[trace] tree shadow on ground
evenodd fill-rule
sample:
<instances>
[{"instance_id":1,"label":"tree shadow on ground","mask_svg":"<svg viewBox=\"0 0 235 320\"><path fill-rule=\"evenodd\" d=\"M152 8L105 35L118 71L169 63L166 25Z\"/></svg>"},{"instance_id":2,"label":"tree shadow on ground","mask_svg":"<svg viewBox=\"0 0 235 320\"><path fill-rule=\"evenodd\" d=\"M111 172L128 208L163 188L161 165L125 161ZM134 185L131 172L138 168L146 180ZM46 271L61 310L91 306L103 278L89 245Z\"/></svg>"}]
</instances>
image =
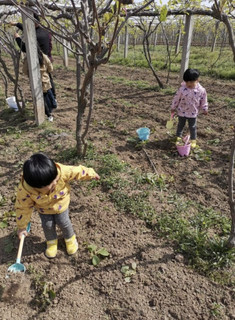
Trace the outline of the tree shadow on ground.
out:
<instances>
[{"instance_id":1,"label":"tree shadow on ground","mask_svg":"<svg viewBox=\"0 0 235 320\"><path fill-rule=\"evenodd\" d=\"M77 269L77 273L75 270L75 276L70 278L67 282L59 287L56 291L56 296L59 297L63 290L70 285L80 280L91 276L92 275L99 274L105 272L114 271L121 268L121 266L127 264L130 259L135 259L139 260L138 265L142 266L153 265L157 265L162 263L166 263L174 258L174 254L165 254L159 259L146 260L142 261L143 253L150 249L158 249L167 246L163 245L161 246L157 245L147 244L147 245L139 248L132 254L124 257L114 262L101 267L95 268L95 267L90 271L87 267L85 270L80 267L84 262L84 259L81 257L77 259L73 257L73 259L68 263L72 263ZM31 320L37 318L42 311L39 310L36 315L28 319ZM49 305L43 311L45 312Z\"/></svg>"}]
</instances>

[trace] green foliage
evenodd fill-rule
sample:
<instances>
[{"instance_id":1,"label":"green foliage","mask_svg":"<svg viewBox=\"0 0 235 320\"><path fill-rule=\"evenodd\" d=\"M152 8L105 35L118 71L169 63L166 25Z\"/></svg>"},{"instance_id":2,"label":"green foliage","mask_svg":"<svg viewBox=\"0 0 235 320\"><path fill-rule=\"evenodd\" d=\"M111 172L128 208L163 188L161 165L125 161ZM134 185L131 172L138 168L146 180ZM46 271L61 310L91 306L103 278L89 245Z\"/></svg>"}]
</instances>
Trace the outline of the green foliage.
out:
<instances>
[{"instance_id":1,"label":"green foliage","mask_svg":"<svg viewBox=\"0 0 235 320\"><path fill-rule=\"evenodd\" d=\"M212 145L219 145L220 143L220 139L218 138L210 140L209 141L208 139L207 144Z\"/></svg>"},{"instance_id":2,"label":"green foliage","mask_svg":"<svg viewBox=\"0 0 235 320\"><path fill-rule=\"evenodd\" d=\"M235 260L235 249L230 249L227 245L226 239L228 238L230 227L230 220L212 209L195 204L194 213L189 214L189 203L183 205L180 211L178 205L170 212L166 212L162 213L158 221L158 229L161 236L166 236L177 244L178 250L186 256L190 264L198 271L214 279L218 279L218 276L223 268L229 268ZM220 281L227 282L229 283L231 279L219 277ZM181 202L185 202L182 198Z\"/></svg>"},{"instance_id":3,"label":"green foliage","mask_svg":"<svg viewBox=\"0 0 235 320\"><path fill-rule=\"evenodd\" d=\"M222 316L221 313L221 305L217 303L213 303L211 307L210 313L212 317L219 319L223 319L220 317Z\"/></svg>"},{"instance_id":4,"label":"green foliage","mask_svg":"<svg viewBox=\"0 0 235 320\"><path fill-rule=\"evenodd\" d=\"M91 257L91 261L93 265L93 266L97 266L100 262L101 260L102 259L109 256L109 252L104 248L103 247L99 248L94 244L91 244L87 245L87 248L90 253Z\"/></svg>"},{"instance_id":5,"label":"green foliage","mask_svg":"<svg viewBox=\"0 0 235 320\"><path fill-rule=\"evenodd\" d=\"M193 151L193 152L195 156L196 160L201 161L210 161L211 159L212 152L209 150L203 150L199 148L195 148Z\"/></svg>"},{"instance_id":6,"label":"green foliage","mask_svg":"<svg viewBox=\"0 0 235 320\"><path fill-rule=\"evenodd\" d=\"M148 200L148 193L146 192L137 193L133 194L125 193L124 191L120 190L115 190L117 191L113 191L110 195L110 198L114 203L117 210L123 211L127 213L135 215L144 220L148 223L152 222L156 217L156 212L155 208L152 207Z\"/></svg>"},{"instance_id":7,"label":"green foliage","mask_svg":"<svg viewBox=\"0 0 235 320\"><path fill-rule=\"evenodd\" d=\"M159 90L157 86L150 86L148 82L141 80L137 80L135 81L131 80L127 80L123 78L111 76L113 77L108 77L108 79L114 83L121 83L126 86L133 87L135 87L141 90L154 90L158 91Z\"/></svg>"},{"instance_id":8,"label":"green foliage","mask_svg":"<svg viewBox=\"0 0 235 320\"><path fill-rule=\"evenodd\" d=\"M226 98L225 101L226 102L228 107L231 108L235 108L235 99L231 98Z\"/></svg>"},{"instance_id":9,"label":"green foliage","mask_svg":"<svg viewBox=\"0 0 235 320\"><path fill-rule=\"evenodd\" d=\"M127 283L130 283L131 281L132 275L133 277L136 273L136 270L137 266L135 262L134 262L132 263L130 264L132 265L124 265L121 267L121 271L124 277L124 281Z\"/></svg>"},{"instance_id":10,"label":"green foliage","mask_svg":"<svg viewBox=\"0 0 235 320\"><path fill-rule=\"evenodd\" d=\"M61 150L61 151L59 155L58 156L58 161L62 162L66 162L75 163L79 160L79 158L77 154L77 151L75 147L72 147L67 149Z\"/></svg>"},{"instance_id":11,"label":"green foliage","mask_svg":"<svg viewBox=\"0 0 235 320\"><path fill-rule=\"evenodd\" d=\"M116 155L114 154L106 154L100 158L101 167L99 170L99 174L105 176L109 176L115 173L116 172L121 172L125 170L126 167L127 169L127 165L124 161L120 161Z\"/></svg>"},{"instance_id":12,"label":"green foliage","mask_svg":"<svg viewBox=\"0 0 235 320\"><path fill-rule=\"evenodd\" d=\"M2 195L0 193L0 207L4 205L6 202L6 198Z\"/></svg>"},{"instance_id":13,"label":"green foliage","mask_svg":"<svg viewBox=\"0 0 235 320\"><path fill-rule=\"evenodd\" d=\"M162 22L165 21L167 16L167 10L168 12L167 7L168 6L164 5L161 7L160 15L160 19L158 19Z\"/></svg>"},{"instance_id":14,"label":"green foliage","mask_svg":"<svg viewBox=\"0 0 235 320\"><path fill-rule=\"evenodd\" d=\"M54 284L51 282L47 281L43 275L38 271L31 266L29 266L28 270L29 272L32 276L32 284L34 288L36 293L34 298L33 298L31 303L36 305L39 309L41 312L45 311L48 306L49 306L56 296L56 294L54 290Z\"/></svg>"},{"instance_id":15,"label":"green foliage","mask_svg":"<svg viewBox=\"0 0 235 320\"><path fill-rule=\"evenodd\" d=\"M215 52L211 52L211 48L207 47L200 47L192 46L191 49L189 65L190 68L196 68L200 70L202 76L206 75L215 78L228 79L235 80L235 74L233 58L232 52L230 48L224 48L223 54L221 56L219 60L218 57L220 54L220 48L216 49ZM128 58L124 59L122 56L123 54L122 45L119 52L113 52L112 57L111 55L110 63L113 63L127 66L132 67L149 68L148 64L144 56L142 45L138 45L133 48L129 45ZM168 66L166 62L167 51L167 47L164 45L159 45L155 46L151 45L150 48L152 58L152 62L155 70L167 70ZM181 57L179 54L176 58L174 55L174 60L171 65L171 71L179 73L180 69Z\"/></svg>"},{"instance_id":16,"label":"green foliage","mask_svg":"<svg viewBox=\"0 0 235 320\"><path fill-rule=\"evenodd\" d=\"M137 185L139 183L144 184L146 183L159 188L161 191L166 190L170 183L174 181L174 177L173 176L169 177L163 174L158 175L153 173L147 173L142 175L136 174L135 179L136 177L136 181Z\"/></svg>"},{"instance_id":17,"label":"green foliage","mask_svg":"<svg viewBox=\"0 0 235 320\"><path fill-rule=\"evenodd\" d=\"M9 212L4 212L4 213L0 218L0 228L3 228L1 229L8 227L8 223L10 218L13 217L17 216L16 215L15 211L7 211Z\"/></svg>"}]
</instances>

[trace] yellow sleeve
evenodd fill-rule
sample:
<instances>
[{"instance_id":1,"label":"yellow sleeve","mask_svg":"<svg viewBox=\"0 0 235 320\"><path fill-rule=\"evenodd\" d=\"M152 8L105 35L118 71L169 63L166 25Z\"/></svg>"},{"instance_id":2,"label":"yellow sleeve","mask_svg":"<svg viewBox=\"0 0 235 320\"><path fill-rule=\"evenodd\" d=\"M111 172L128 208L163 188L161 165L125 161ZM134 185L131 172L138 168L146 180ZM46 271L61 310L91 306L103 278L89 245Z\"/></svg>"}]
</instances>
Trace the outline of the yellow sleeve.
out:
<instances>
[{"instance_id":1,"label":"yellow sleeve","mask_svg":"<svg viewBox=\"0 0 235 320\"><path fill-rule=\"evenodd\" d=\"M43 54L43 57L46 68L48 73L51 73L53 70L53 66L50 60L47 55Z\"/></svg>"},{"instance_id":2,"label":"yellow sleeve","mask_svg":"<svg viewBox=\"0 0 235 320\"><path fill-rule=\"evenodd\" d=\"M76 180L80 180L84 181L86 180L90 180L96 177L97 175L97 173L93 170L95 169L85 167L85 166L80 165L78 166L68 166L59 164L59 165L61 168L62 178L66 181Z\"/></svg>"},{"instance_id":3,"label":"yellow sleeve","mask_svg":"<svg viewBox=\"0 0 235 320\"><path fill-rule=\"evenodd\" d=\"M30 222L34 206L34 202L31 198L29 193L25 190L21 183L20 183L17 190L16 200L15 204L16 214L16 218L17 228L20 229L25 229L27 226L28 222Z\"/></svg>"}]
</instances>

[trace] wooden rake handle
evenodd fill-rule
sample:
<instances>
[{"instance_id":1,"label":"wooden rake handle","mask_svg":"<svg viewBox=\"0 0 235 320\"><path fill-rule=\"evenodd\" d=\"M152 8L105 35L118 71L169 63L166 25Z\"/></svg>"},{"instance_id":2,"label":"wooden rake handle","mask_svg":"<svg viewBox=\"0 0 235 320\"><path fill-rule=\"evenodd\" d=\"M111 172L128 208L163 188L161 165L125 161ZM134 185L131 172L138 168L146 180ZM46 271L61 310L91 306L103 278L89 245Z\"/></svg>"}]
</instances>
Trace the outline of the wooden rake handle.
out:
<instances>
[{"instance_id":1,"label":"wooden rake handle","mask_svg":"<svg viewBox=\"0 0 235 320\"><path fill-rule=\"evenodd\" d=\"M25 237L24 233L21 237L19 246L16 260L17 263L20 263L21 258L22 254L23 246Z\"/></svg>"}]
</instances>

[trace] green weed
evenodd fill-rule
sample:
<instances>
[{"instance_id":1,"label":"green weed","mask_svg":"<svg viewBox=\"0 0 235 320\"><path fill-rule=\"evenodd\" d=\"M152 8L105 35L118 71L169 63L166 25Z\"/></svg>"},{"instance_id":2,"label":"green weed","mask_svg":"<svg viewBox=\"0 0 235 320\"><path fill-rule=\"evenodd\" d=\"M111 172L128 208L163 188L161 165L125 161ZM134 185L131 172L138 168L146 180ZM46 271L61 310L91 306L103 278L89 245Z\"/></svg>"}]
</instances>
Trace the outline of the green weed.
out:
<instances>
[{"instance_id":1,"label":"green weed","mask_svg":"<svg viewBox=\"0 0 235 320\"><path fill-rule=\"evenodd\" d=\"M208 46L204 48L200 47L192 46L190 55L189 66L191 68L195 68L195 66L198 68L203 76L206 75L212 77L226 79L235 79L234 63L233 60L232 53L230 48L224 48L224 53L217 62L217 58L219 55L219 48L212 52ZM131 67L149 68L148 64L144 56L143 49L142 45L137 45L133 50L130 46L128 52L128 56L125 60L122 56L123 54L123 46L121 46L119 52L115 51L113 53L110 60L110 63L123 65ZM165 70L169 67L166 62L167 49L165 45L157 45L156 47L152 47L151 54L154 68L158 71L161 70ZM174 61L171 65L171 71L179 73L180 69L181 57L180 54L178 57L174 57ZM226 59L222 58L226 56Z\"/></svg>"},{"instance_id":2,"label":"green weed","mask_svg":"<svg viewBox=\"0 0 235 320\"><path fill-rule=\"evenodd\" d=\"M115 190L117 191L113 191L110 195L110 199L114 202L116 209L125 212L129 214L132 214L144 220L148 223L151 223L156 217L156 211L151 205L148 200L148 193L142 191L141 193L137 194L132 194L126 193L121 190Z\"/></svg>"},{"instance_id":3,"label":"green weed","mask_svg":"<svg viewBox=\"0 0 235 320\"><path fill-rule=\"evenodd\" d=\"M222 273L224 268L229 268L235 260L235 249L230 249L227 245L227 240L231 225L230 220L212 209L195 204L190 213L190 203L186 203L179 209L177 203L171 212L163 212L158 220L158 230L162 236L166 236L177 244L178 251L182 253L187 257L189 264L199 272L214 279L219 279L218 275ZM224 283L232 281L230 278L221 278L220 279ZM180 202L185 203L182 198Z\"/></svg>"},{"instance_id":4,"label":"green weed","mask_svg":"<svg viewBox=\"0 0 235 320\"><path fill-rule=\"evenodd\" d=\"M166 191L169 185L170 182L171 184L174 180L174 177L172 176L168 177L167 175L163 174L159 174L159 175L152 173L141 174L137 173L135 176L135 182L138 184L149 184L152 186L157 187L161 190L159 191Z\"/></svg>"},{"instance_id":5,"label":"green weed","mask_svg":"<svg viewBox=\"0 0 235 320\"><path fill-rule=\"evenodd\" d=\"M56 294L54 290L54 285L52 282L46 281L44 276L38 271L31 266L28 267L28 271L32 276L32 284L34 288L36 293L34 298L32 300L32 304L36 305L39 309L41 311L45 311L48 306L49 306L56 296Z\"/></svg>"},{"instance_id":6,"label":"green weed","mask_svg":"<svg viewBox=\"0 0 235 320\"><path fill-rule=\"evenodd\" d=\"M16 216L16 215L15 211L7 211L9 212L4 212L2 216L0 218L0 228L3 229L7 227L8 227L8 223L11 218Z\"/></svg>"},{"instance_id":7,"label":"green weed","mask_svg":"<svg viewBox=\"0 0 235 320\"><path fill-rule=\"evenodd\" d=\"M218 138L210 140L207 141L208 146L209 145L219 145L220 143L220 139Z\"/></svg>"},{"instance_id":8,"label":"green weed","mask_svg":"<svg viewBox=\"0 0 235 320\"><path fill-rule=\"evenodd\" d=\"M115 84L121 84L125 86L134 87L135 87L141 90L154 90L158 91L160 89L156 86L149 86L151 85L147 82L142 80L130 81L132 80L126 80L125 78L115 77L108 77L107 79L111 81Z\"/></svg>"},{"instance_id":9,"label":"green weed","mask_svg":"<svg viewBox=\"0 0 235 320\"><path fill-rule=\"evenodd\" d=\"M99 170L99 174L105 176L109 176L115 173L116 172L120 172L124 171L127 167L128 166L124 161L120 161L116 155L114 154L106 154L100 158L101 167Z\"/></svg>"},{"instance_id":10,"label":"green weed","mask_svg":"<svg viewBox=\"0 0 235 320\"><path fill-rule=\"evenodd\" d=\"M87 248L90 253L91 257L91 261L94 266L96 266L101 262L101 258L102 259L109 256L109 252L104 248L99 248L94 244L91 244L87 245Z\"/></svg>"},{"instance_id":11,"label":"green weed","mask_svg":"<svg viewBox=\"0 0 235 320\"><path fill-rule=\"evenodd\" d=\"M210 161L211 159L212 152L209 150L203 150L199 148L195 148L193 151L194 155L195 155L195 159L199 161Z\"/></svg>"},{"instance_id":12,"label":"green weed","mask_svg":"<svg viewBox=\"0 0 235 320\"><path fill-rule=\"evenodd\" d=\"M221 318L221 305L217 303L213 303L211 307L210 313L212 317L218 318L218 316L220 320Z\"/></svg>"},{"instance_id":13,"label":"green weed","mask_svg":"<svg viewBox=\"0 0 235 320\"><path fill-rule=\"evenodd\" d=\"M6 201L7 201L5 197L4 196L0 194L0 206L1 206L5 205Z\"/></svg>"},{"instance_id":14,"label":"green weed","mask_svg":"<svg viewBox=\"0 0 235 320\"><path fill-rule=\"evenodd\" d=\"M136 270L137 266L135 262L134 262L129 266L130 265L125 265L121 267L121 271L124 277L124 281L128 283L132 282L131 281L131 278L136 274Z\"/></svg>"},{"instance_id":15,"label":"green weed","mask_svg":"<svg viewBox=\"0 0 235 320\"><path fill-rule=\"evenodd\" d=\"M225 101L226 102L228 107L231 108L235 108L235 99L230 98L226 98Z\"/></svg>"},{"instance_id":16,"label":"green weed","mask_svg":"<svg viewBox=\"0 0 235 320\"><path fill-rule=\"evenodd\" d=\"M176 92L175 88L168 87L168 88L161 89L161 93L162 92L166 95L174 95Z\"/></svg>"}]
</instances>

